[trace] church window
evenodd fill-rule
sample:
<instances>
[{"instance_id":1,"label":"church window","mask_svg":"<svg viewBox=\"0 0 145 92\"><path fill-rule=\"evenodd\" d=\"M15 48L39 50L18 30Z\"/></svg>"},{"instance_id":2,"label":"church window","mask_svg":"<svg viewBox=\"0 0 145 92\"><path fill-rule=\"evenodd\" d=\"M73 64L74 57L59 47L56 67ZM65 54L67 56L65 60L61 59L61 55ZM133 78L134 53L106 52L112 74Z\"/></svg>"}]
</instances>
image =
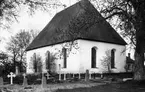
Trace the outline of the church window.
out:
<instances>
[{"instance_id":1,"label":"church window","mask_svg":"<svg viewBox=\"0 0 145 92\"><path fill-rule=\"evenodd\" d=\"M51 63L50 59L51 61L50 57L51 59L50 55L50 51L47 51L46 56L46 69L50 69L50 61Z\"/></svg>"},{"instance_id":2,"label":"church window","mask_svg":"<svg viewBox=\"0 0 145 92\"><path fill-rule=\"evenodd\" d=\"M63 68L67 68L67 49L65 48L62 49L63 53Z\"/></svg>"},{"instance_id":3,"label":"church window","mask_svg":"<svg viewBox=\"0 0 145 92\"><path fill-rule=\"evenodd\" d=\"M115 51L117 50L113 49L111 51L111 68L115 68Z\"/></svg>"},{"instance_id":4,"label":"church window","mask_svg":"<svg viewBox=\"0 0 145 92\"><path fill-rule=\"evenodd\" d=\"M96 67L97 63L96 65L97 61L97 47L93 47L91 50L91 68L96 68Z\"/></svg>"},{"instance_id":5,"label":"church window","mask_svg":"<svg viewBox=\"0 0 145 92\"><path fill-rule=\"evenodd\" d=\"M32 60L33 58L33 67L35 74L38 70L37 69L37 64L36 53L34 53L33 56Z\"/></svg>"}]
</instances>

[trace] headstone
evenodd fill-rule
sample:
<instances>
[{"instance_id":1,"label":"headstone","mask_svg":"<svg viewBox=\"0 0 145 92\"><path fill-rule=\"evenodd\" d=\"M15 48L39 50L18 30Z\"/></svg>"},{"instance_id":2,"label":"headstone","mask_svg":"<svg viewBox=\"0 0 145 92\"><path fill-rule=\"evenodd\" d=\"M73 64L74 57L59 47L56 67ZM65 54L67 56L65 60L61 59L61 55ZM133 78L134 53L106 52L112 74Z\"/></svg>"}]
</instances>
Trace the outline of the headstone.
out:
<instances>
[{"instance_id":1,"label":"headstone","mask_svg":"<svg viewBox=\"0 0 145 92\"><path fill-rule=\"evenodd\" d=\"M27 86L28 85L26 75L24 72L23 77L23 86Z\"/></svg>"},{"instance_id":2,"label":"headstone","mask_svg":"<svg viewBox=\"0 0 145 92\"><path fill-rule=\"evenodd\" d=\"M89 70L86 70L85 76L85 80L86 82L89 81Z\"/></svg>"},{"instance_id":3,"label":"headstone","mask_svg":"<svg viewBox=\"0 0 145 92\"><path fill-rule=\"evenodd\" d=\"M42 82L41 83L42 87L46 87L47 83L46 76L45 78L44 73L42 73Z\"/></svg>"},{"instance_id":4,"label":"headstone","mask_svg":"<svg viewBox=\"0 0 145 92\"><path fill-rule=\"evenodd\" d=\"M15 70L15 74L18 75L19 73L18 66L14 67L17 68Z\"/></svg>"},{"instance_id":5,"label":"headstone","mask_svg":"<svg viewBox=\"0 0 145 92\"><path fill-rule=\"evenodd\" d=\"M3 86L3 79L4 78L0 77L0 86Z\"/></svg>"},{"instance_id":6,"label":"headstone","mask_svg":"<svg viewBox=\"0 0 145 92\"><path fill-rule=\"evenodd\" d=\"M10 74L6 76L9 78L10 78L10 84L13 84L13 77L17 77L16 76L13 72L10 72Z\"/></svg>"}]
</instances>

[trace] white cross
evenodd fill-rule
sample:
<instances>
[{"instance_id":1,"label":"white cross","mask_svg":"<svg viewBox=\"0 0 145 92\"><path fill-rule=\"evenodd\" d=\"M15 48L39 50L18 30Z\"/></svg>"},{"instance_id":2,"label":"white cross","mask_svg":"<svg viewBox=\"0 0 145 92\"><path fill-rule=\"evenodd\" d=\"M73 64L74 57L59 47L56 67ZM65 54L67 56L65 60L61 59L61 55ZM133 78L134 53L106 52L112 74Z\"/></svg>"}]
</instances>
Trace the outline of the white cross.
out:
<instances>
[{"instance_id":1,"label":"white cross","mask_svg":"<svg viewBox=\"0 0 145 92\"><path fill-rule=\"evenodd\" d=\"M17 77L16 76L13 72L10 72L10 75L7 75L8 79L10 76L10 84L13 84L13 77Z\"/></svg>"}]
</instances>

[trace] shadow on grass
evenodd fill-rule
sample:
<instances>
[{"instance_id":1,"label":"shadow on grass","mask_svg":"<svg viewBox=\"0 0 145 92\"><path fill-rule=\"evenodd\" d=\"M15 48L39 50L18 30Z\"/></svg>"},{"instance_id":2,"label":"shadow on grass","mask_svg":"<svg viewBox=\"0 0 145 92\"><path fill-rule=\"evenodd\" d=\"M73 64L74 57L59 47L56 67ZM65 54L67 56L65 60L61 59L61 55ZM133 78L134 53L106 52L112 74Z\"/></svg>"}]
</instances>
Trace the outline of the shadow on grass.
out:
<instances>
[{"instance_id":1,"label":"shadow on grass","mask_svg":"<svg viewBox=\"0 0 145 92\"><path fill-rule=\"evenodd\" d=\"M68 89L59 89L55 92L145 92L145 81L139 81L141 82L135 81L128 81L126 82L118 83L114 83L103 85L93 87L87 88L82 88Z\"/></svg>"}]
</instances>

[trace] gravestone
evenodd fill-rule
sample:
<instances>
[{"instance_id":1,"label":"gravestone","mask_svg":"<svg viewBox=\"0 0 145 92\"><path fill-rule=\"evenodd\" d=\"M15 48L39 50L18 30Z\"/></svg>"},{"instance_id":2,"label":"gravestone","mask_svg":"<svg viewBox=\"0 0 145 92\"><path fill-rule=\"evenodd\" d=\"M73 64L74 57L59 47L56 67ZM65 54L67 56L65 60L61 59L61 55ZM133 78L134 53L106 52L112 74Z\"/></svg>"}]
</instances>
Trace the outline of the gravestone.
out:
<instances>
[{"instance_id":1,"label":"gravestone","mask_svg":"<svg viewBox=\"0 0 145 92\"><path fill-rule=\"evenodd\" d=\"M13 77L17 77L16 76L13 72L10 72L10 74L6 76L9 78L10 78L10 84L13 84Z\"/></svg>"},{"instance_id":2,"label":"gravestone","mask_svg":"<svg viewBox=\"0 0 145 92\"><path fill-rule=\"evenodd\" d=\"M19 73L18 66L14 67L17 68L15 70L15 74L18 75Z\"/></svg>"},{"instance_id":3,"label":"gravestone","mask_svg":"<svg viewBox=\"0 0 145 92\"><path fill-rule=\"evenodd\" d=\"M88 82L89 80L89 70L86 70L85 77L85 81Z\"/></svg>"},{"instance_id":4,"label":"gravestone","mask_svg":"<svg viewBox=\"0 0 145 92\"><path fill-rule=\"evenodd\" d=\"M3 79L4 78L0 77L0 86L3 86Z\"/></svg>"},{"instance_id":5,"label":"gravestone","mask_svg":"<svg viewBox=\"0 0 145 92\"><path fill-rule=\"evenodd\" d=\"M42 79L41 83L42 87L46 87L47 83L46 76L45 78L44 73L42 73Z\"/></svg>"},{"instance_id":6,"label":"gravestone","mask_svg":"<svg viewBox=\"0 0 145 92\"><path fill-rule=\"evenodd\" d=\"M26 75L24 72L23 77L23 86L27 86L28 85Z\"/></svg>"}]
</instances>

